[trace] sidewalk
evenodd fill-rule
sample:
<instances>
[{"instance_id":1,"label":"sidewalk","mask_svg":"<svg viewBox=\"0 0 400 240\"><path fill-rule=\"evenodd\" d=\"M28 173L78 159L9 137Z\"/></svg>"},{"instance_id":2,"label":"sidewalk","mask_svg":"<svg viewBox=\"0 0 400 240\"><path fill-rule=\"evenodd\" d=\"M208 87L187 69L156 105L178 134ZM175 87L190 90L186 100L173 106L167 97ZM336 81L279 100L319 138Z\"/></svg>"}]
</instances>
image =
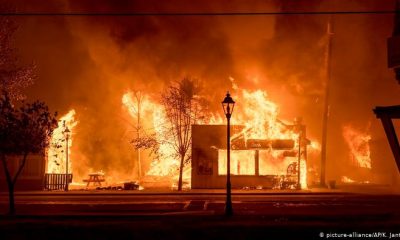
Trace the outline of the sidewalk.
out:
<instances>
[{"instance_id":1,"label":"sidewalk","mask_svg":"<svg viewBox=\"0 0 400 240\"><path fill-rule=\"evenodd\" d=\"M336 189L322 188L318 187L300 190L274 190L268 189L256 190L232 189L232 195L301 195L305 194L309 195L350 194L377 194L400 195L400 189L396 189L387 185L339 185ZM19 191L15 192L15 195L69 195L86 195L90 194L95 195L226 195L226 189L193 189L180 191L168 189L155 189L133 190L100 190L90 189L88 190L71 190L67 192L63 191ZM0 194L5 194L8 192L1 192Z\"/></svg>"}]
</instances>

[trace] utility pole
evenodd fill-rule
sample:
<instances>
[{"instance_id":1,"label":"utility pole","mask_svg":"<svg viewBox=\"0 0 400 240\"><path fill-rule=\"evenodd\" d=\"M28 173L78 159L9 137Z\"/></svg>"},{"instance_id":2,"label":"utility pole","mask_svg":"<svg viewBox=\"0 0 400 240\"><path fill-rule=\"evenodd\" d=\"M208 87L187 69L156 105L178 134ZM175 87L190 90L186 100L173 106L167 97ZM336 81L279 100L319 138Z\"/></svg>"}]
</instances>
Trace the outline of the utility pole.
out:
<instances>
[{"instance_id":1,"label":"utility pole","mask_svg":"<svg viewBox=\"0 0 400 240\"><path fill-rule=\"evenodd\" d=\"M137 124L136 129L137 135L137 139L140 139L141 135L140 130L141 132L141 117L140 112L141 114L141 109L142 99L143 97L140 91L135 91L135 96L137 103ZM139 147L137 150L138 172L139 179L140 179L142 175L141 168L141 151Z\"/></svg>"},{"instance_id":2,"label":"utility pole","mask_svg":"<svg viewBox=\"0 0 400 240\"><path fill-rule=\"evenodd\" d=\"M331 63L332 41L333 32L332 27L332 17L330 16L328 21L327 28L327 42L325 58L326 71L325 92L324 106L323 115L322 132L321 155L321 164L320 183L321 187L326 187L326 170L327 148L327 136L328 128L329 110L330 106L329 101L330 83L331 73Z\"/></svg>"}]
</instances>

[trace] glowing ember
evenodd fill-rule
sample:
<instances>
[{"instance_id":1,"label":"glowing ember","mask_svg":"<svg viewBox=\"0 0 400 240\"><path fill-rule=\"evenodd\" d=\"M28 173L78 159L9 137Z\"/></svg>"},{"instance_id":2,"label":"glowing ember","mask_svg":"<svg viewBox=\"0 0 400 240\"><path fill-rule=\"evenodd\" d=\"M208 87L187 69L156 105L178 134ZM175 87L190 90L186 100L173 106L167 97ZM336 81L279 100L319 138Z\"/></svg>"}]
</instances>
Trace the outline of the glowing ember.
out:
<instances>
[{"instance_id":1,"label":"glowing ember","mask_svg":"<svg viewBox=\"0 0 400 240\"><path fill-rule=\"evenodd\" d=\"M345 183L354 183L355 181L350 178L346 176L342 176L341 179L342 182Z\"/></svg>"},{"instance_id":2,"label":"glowing ember","mask_svg":"<svg viewBox=\"0 0 400 240\"><path fill-rule=\"evenodd\" d=\"M74 118L75 114L75 110L70 110L66 115L62 116L59 120L58 126L53 132L51 139L50 147L47 150L47 173L66 173L66 137L64 133L67 126L70 132L68 142L68 172L72 174L72 159L70 158L71 152L71 148L73 140L74 129L78 122Z\"/></svg>"},{"instance_id":3,"label":"glowing ember","mask_svg":"<svg viewBox=\"0 0 400 240\"><path fill-rule=\"evenodd\" d=\"M371 169L371 164L370 149L369 142L371 139L370 135L357 130L350 126L344 126L343 129L343 136L348 146L350 151L349 155L354 165L364 168Z\"/></svg>"}]
</instances>

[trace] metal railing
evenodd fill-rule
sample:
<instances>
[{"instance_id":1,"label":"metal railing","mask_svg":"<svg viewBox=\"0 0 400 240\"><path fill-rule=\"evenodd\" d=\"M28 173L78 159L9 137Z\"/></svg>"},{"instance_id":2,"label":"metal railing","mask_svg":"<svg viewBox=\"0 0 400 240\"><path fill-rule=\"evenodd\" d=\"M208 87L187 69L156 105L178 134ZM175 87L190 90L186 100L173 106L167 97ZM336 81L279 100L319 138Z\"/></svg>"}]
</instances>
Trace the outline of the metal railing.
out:
<instances>
[{"instance_id":1,"label":"metal railing","mask_svg":"<svg viewBox=\"0 0 400 240\"><path fill-rule=\"evenodd\" d=\"M44 179L44 190L62 190L66 188L66 180L68 180L68 184L72 182L72 174L68 174L68 179L66 178L66 174L60 174L46 173Z\"/></svg>"}]
</instances>

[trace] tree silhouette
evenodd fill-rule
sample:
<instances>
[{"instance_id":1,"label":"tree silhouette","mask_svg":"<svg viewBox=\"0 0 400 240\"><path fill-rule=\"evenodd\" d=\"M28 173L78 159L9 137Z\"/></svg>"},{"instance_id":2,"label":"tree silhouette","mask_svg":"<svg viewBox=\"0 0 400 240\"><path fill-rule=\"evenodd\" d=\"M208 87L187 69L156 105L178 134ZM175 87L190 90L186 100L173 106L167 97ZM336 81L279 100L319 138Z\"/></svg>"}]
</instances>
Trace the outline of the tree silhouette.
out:
<instances>
[{"instance_id":1,"label":"tree silhouette","mask_svg":"<svg viewBox=\"0 0 400 240\"><path fill-rule=\"evenodd\" d=\"M34 154L45 153L45 149L49 146L51 136L53 131L57 126L56 113L50 114L48 107L42 102L36 101L31 104L22 102L19 108L14 107L9 96L3 92L0 99L0 159L2 163L7 182L9 193L9 214L15 215L14 192L14 188L18 178L24 167L29 154ZM10 171L9 162L16 161L16 157L22 157L16 171Z\"/></svg>"},{"instance_id":2,"label":"tree silhouette","mask_svg":"<svg viewBox=\"0 0 400 240\"><path fill-rule=\"evenodd\" d=\"M155 154L157 158L161 157L158 152L159 146L163 144L167 144L173 147L175 153L174 156L180 158L179 168L178 191L182 190L183 180L183 170L185 163L189 163L191 158L190 151L192 139L191 132L191 125L205 120L204 107L206 104L204 99L198 96L200 89L199 85L196 80L186 77L180 81L170 86L162 93L161 102L166 115L166 122L160 123L158 124L163 125L163 133L167 135L161 139L157 139L155 134L145 135L140 138L134 139L133 142L135 148L140 148L151 149L151 153Z\"/></svg>"}]
</instances>

